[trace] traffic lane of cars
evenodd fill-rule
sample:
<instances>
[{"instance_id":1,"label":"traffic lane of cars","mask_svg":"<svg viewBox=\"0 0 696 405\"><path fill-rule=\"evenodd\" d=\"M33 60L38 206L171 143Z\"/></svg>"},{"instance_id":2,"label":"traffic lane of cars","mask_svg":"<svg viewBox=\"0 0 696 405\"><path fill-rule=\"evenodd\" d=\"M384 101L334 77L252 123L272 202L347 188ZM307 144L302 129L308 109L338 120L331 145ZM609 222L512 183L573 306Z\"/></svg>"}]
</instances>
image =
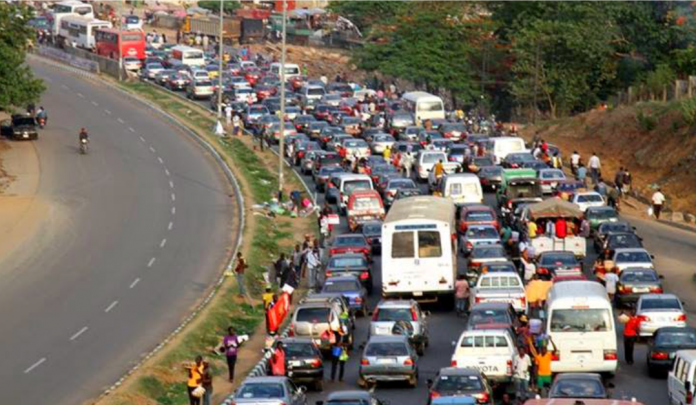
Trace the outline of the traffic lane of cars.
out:
<instances>
[{"instance_id":1,"label":"traffic lane of cars","mask_svg":"<svg viewBox=\"0 0 696 405\"><path fill-rule=\"evenodd\" d=\"M6 365L0 388L7 401L15 403L38 403L48 396L56 403L79 403L118 379L131 363L173 329L219 272L228 242L232 216L225 182L199 148L170 126L156 119L143 107L112 93L107 88L36 63L37 75L50 77L51 88L42 102L47 108L50 120L44 136L37 144L43 170L40 192L56 202L55 226L61 230L59 236L48 233L43 236L50 244L42 248L38 244L31 260L20 264L25 273L16 280L5 279L5 288L16 287L8 294L2 294L3 322L9 329L2 336ZM88 155L80 156L77 151L77 131L84 125L91 133L92 147ZM21 373L43 358L47 359L28 373ZM29 293L19 285L38 290ZM138 140L141 134L149 143Z\"/></svg>"}]
</instances>

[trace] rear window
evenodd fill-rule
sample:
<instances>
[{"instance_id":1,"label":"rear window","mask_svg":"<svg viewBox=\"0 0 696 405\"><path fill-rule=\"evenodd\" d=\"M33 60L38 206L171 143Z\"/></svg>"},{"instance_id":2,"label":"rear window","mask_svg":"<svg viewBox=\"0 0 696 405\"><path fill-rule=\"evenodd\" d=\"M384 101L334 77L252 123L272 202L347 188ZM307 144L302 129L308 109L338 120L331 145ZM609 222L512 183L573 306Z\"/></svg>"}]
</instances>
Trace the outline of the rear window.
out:
<instances>
[{"instance_id":1,"label":"rear window","mask_svg":"<svg viewBox=\"0 0 696 405\"><path fill-rule=\"evenodd\" d=\"M380 209L381 207L380 203L378 198L374 197L361 197L355 199L353 203L353 209L359 210L376 209Z\"/></svg>"},{"instance_id":2,"label":"rear window","mask_svg":"<svg viewBox=\"0 0 696 405\"><path fill-rule=\"evenodd\" d=\"M238 398L249 399L261 399L280 398L284 397L284 390L282 384L274 383L247 383L241 387L237 395Z\"/></svg>"},{"instance_id":3,"label":"rear window","mask_svg":"<svg viewBox=\"0 0 696 405\"><path fill-rule=\"evenodd\" d=\"M495 219L492 213L488 211L476 211L472 212L468 212L465 217L466 222L467 221L492 221Z\"/></svg>"},{"instance_id":4,"label":"rear window","mask_svg":"<svg viewBox=\"0 0 696 405\"><path fill-rule=\"evenodd\" d=\"M353 191L358 190L371 190L371 182L368 180L354 180L350 181L345 181L343 188L344 193L349 194Z\"/></svg>"},{"instance_id":5,"label":"rear window","mask_svg":"<svg viewBox=\"0 0 696 405\"><path fill-rule=\"evenodd\" d=\"M472 348L476 347L485 348L508 347L507 339L503 336L465 336L462 340L461 347L468 348Z\"/></svg>"},{"instance_id":6,"label":"rear window","mask_svg":"<svg viewBox=\"0 0 696 405\"><path fill-rule=\"evenodd\" d=\"M656 339L655 344L661 346L691 346L696 345L696 334L689 332L660 332L656 334Z\"/></svg>"},{"instance_id":7,"label":"rear window","mask_svg":"<svg viewBox=\"0 0 696 405\"><path fill-rule=\"evenodd\" d=\"M330 308L300 308L297 310L296 321L299 322L310 322L315 323L326 322L329 320Z\"/></svg>"},{"instance_id":8,"label":"rear window","mask_svg":"<svg viewBox=\"0 0 696 405\"><path fill-rule=\"evenodd\" d=\"M454 391L480 391L484 388L479 377L475 376L457 375L442 375L437 380L433 388L434 391L441 391L445 392Z\"/></svg>"},{"instance_id":9,"label":"rear window","mask_svg":"<svg viewBox=\"0 0 696 405\"><path fill-rule=\"evenodd\" d=\"M411 322L413 319L410 308L380 308L378 311L376 321L386 322L405 321Z\"/></svg>"},{"instance_id":10,"label":"rear window","mask_svg":"<svg viewBox=\"0 0 696 405\"><path fill-rule=\"evenodd\" d=\"M603 202L603 198L600 195L596 194L591 194L587 195L579 195L577 199L577 201L582 203L595 202Z\"/></svg>"},{"instance_id":11,"label":"rear window","mask_svg":"<svg viewBox=\"0 0 696 405\"><path fill-rule=\"evenodd\" d=\"M446 162L445 156L444 154L436 153L438 154L429 153L428 154L424 154L421 161L425 164L432 164L436 163L441 160Z\"/></svg>"},{"instance_id":12,"label":"rear window","mask_svg":"<svg viewBox=\"0 0 696 405\"><path fill-rule=\"evenodd\" d=\"M651 271L622 271L620 278L621 282L627 283L636 282L654 282L658 281L658 277L655 272Z\"/></svg>"},{"instance_id":13,"label":"rear window","mask_svg":"<svg viewBox=\"0 0 696 405\"><path fill-rule=\"evenodd\" d=\"M550 323L552 332L584 332L611 331L611 315L609 309L556 309L552 311Z\"/></svg>"},{"instance_id":14,"label":"rear window","mask_svg":"<svg viewBox=\"0 0 696 405\"><path fill-rule=\"evenodd\" d=\"M308 343L297 343L287 344L287 342L284 346L286 356L291 357L312 357L317 355L317 354L312 344Z\"/></svg>"},{"instance_id":15,"label":"rear window","mask_svg":"<svg viewBox=\"0 0 696 405\"><path fill-rule=\"evenodd\" d=\"M483 228L475 227L470 227L467 231L466 235L468 238L481 239L494 239L499 237L499 235L495 228L491 228L487 227Z\"/></svg>"},{"instance_id":16,"label":"rear window","mask_svg":"<svg viewBox=\"0 0 696 405\"><path fill-rule=\"evenodd\" d=\"M418 240L419 258L433 258L442 256L442 248L440 236L440 233L436 231L418 231Z\"/></svg>"},{"instance_id":17,"label":"rear window","mask_svg":"<svg viewBox=\"0 0 696 405\"><path fill-rule=\"evenodd\" d=\"M545 255L540 259L540 264L550 266L556 265L573 266L577 264L577 259L572 255Z\"/></svg>"},{"instance_id":18,"label":"rear window","mask_svg":"<svg viewBox=\"0 0 696 405\"><path fill-rule=\"evenodd\" d=\"M481 280L481 287L498 288L515 287L520 287L520 280L514 277L486 277Z\"/></svg>"},{"instance_id":19,"label":"rear window","mask_svg":"<svg viewBox=\"0 0 696 405\"><path fill-rule=\"evenodd\" d=\"M618 216L616 212L612 209L608 209L594 210L588 209L586 215L587 218L592 219L608 219L615 218Z\"/></svg>"},{"instance_id":20,"label":"rear window","mask_svg":"<svg viewBox=\"0 0 696 405\"><path fill-rule=\"evenodd\" d=\"M623 263L648 263L652 261L648 253L640 251L638 252L620 252L616 254L615 262Z\"/></svg>"},{"instance_id":21,"label":"rear window","mask_svg":"<svg viewBox=\"0 0 696 405\"><path fill-rule=\"evenodd\" d=\"M312 96L322 96L325 94L325 90L322 88L309 88L307 91L307 95Z\"/></svg>"},{"instance_id":22,"label":"rear window","mask_svg":"<svg viewBox=\"0 0 696 405\"><path fill-rule=\"evenodd\" d=\"M641 304L640 310L666 309L672 309L681 310L681 306L679 300L675 299L644 299Z\"/></svg>"},{"instance_id":23,"label":"rear window","mask_svg":"<svg viewBox=\"0 0 696 405\"><path fill-rule=\"evenodd\" d=\"M360 290L359 282L356 280L330 280L325 282L323 290L325 292L335 293L344 292L354 292Z\"/></svg>"},{"instance_id":24,"label":"rear window","mask_svg":"<svg viewBox=\"0 0 696 405\"><path fill-rule=\"evenodd\" d=\"M331 259L329 263L329 267L366 267L367 263L365 259L361 257L350 257L348 258L335 258Z\"/></svg>"},{"instance_id":25,"label":"rear window","mask_svg":"<svg viewBox=\"0 0 696 405\"><path fill-rule=\"evenodd\" d=\"M373 343L368 345L366 349L365 356L376 356L380 357L385 356L408 356L408 350L405 344L398 342L382 342L378 343Z\"/></svg>"},{"instance_id":26,"label":"rear window","mask_svg":"<svg viewBox=\"0 0 696 405\"><path fill-rule=\"evenodd\" d=\"M506 310L502 309L497 310L493 309L487 309L485 310L473 310L470 315L469 324L482 324L486 323L490 324L492 323L505 324L510 323L511 320Z\"/></svg>"},{"instance_id":27,"label":"rear window","mask_svg":"<svg viewBox=\"0 0 696 405\"><path fill-rule=\"evenodd\" d=\"M393 234L392 241L392 258L412 258L415 256L414 243L414 232L397 232Z\"/></svg>"},{"instance_id":28,"label":"rear window","mask_svg":"<svg viewBox=\"0 0 696 405\"><path fill-rule=\"evenodd\" d=\"M334 246L357 246L364 245L365 241L363 237L359 236L345 236L343 237L337 237L335 240Z\"/></svg>"}]
</instances>

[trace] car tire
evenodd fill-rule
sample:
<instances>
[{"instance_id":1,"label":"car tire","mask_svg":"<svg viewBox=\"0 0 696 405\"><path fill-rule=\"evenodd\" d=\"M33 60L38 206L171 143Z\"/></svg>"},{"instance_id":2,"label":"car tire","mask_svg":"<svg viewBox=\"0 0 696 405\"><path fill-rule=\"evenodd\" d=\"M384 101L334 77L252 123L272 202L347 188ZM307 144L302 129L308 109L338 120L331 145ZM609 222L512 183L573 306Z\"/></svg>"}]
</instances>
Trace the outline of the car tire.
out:
<instances>
[{"instance_id":1,"label":"car tire","mask_svg":"<svg viewBox=\"0 0 696 405\"><path fill-rule=\"evenodd\" d=\"M324 389L324 381L322 380L316 380L314 384L314 390L318 392L322 392Z\"/></svg>"},{"instance_id":2,"label":"car tire","mask_svg":"<svg viewBox=\"0 0 696 405\"><path fill-rule=\"evenodd\" d=\"M417 387L418 383L418 374L416 371L416 374L412 377L408 380L409 388L415 389Z\"/></svg>"},{"instance_id":3,"label":"car tire","mask_svg":"<svg viewBox=\"0 0 696 405\"><path fill-rule=\"evenodd\" d=\"M425 348L425 343L419 343L416 348L416 352L418 355L419 356L424 356Z\"/></svg>"},{"instance_id":4,"label":"car tire","mask_svg":"<svg viewBox=\"0 0 696 405\"><path fill-rule=\"evenodd\" d=\"M368 382L361 376L359 376L357 383L359 387L363 389L367 389L368 387Z\"/></svg>"}]
</instances>

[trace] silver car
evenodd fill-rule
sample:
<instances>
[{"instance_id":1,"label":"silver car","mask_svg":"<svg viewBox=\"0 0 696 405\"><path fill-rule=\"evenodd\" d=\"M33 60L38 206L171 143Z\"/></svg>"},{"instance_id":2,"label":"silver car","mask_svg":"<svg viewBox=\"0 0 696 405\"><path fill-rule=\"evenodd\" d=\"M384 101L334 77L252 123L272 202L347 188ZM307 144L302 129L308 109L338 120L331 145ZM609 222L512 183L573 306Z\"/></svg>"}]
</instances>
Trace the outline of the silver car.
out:
<instances>
[{"instance_id":1,"label":"silver car","mask_svg":"<svg viewBox=\"0 0 696 405\"><path fill-rule=\"evenodd\" d=\"M214 91L214 86L211 80L195 80L190 82L187 88L186 92L189 99L208 99L213 95Z\"/></svg>"},{"instance_id":2,"label":"silver car","mask_svg":"<svg viewBox=\"0 0 696 405\"><path fill-rule=\"evenodd\" d=\"M652 336L657 329L664 327L687 327L686 323L687 317L682 304L678 297L673 294L645 294L640 297L636 305L636 315L641 320L639 330L639 336Z\"/></svg>"},{"instance_id":3,"label":"silver car","mask_svg":"<svg viewBox=\"0 0 696 405\"><path fill-rule=\"evenodd\" d=\"M234 403L239 405L243 404L254 405L307 405L307 399L305 393L305 387L297 387L289 378L282 376L275 376L271 377L248 377L235 392L234 397Z\"/></svg>"},{"instance_id":4,"label":"silver car","mask_svg":"<svg viewBox=\"0 0 696 405\"><path fill-rule=\"evenodd\" d=\"M391 135L384 133L379 133L374 135L371 146L373 153L378 154L382 154L388 146L390 148L395 144L395 139Z\"/></svg>"},{"instance_id":5,"label":"silver car","mask_svg":"<svg viewBox=\"0 0 696 405\"><path fill-rule=\"evenodd\" d=\"M467 255L477 246L501 244L500 235L495 227L490 225L470 225L461 239L461 249L464 254Z\"/></svg>"},{"instance_id":6,"label":"silver car","mask_svg":"<svg viewBox=\"0 0 696 405\"><path fill-rule=\"evenodd\" d=\"M362 388L375 385L379 382L392 381L405 381L412 387L416 387L418 382L418 369L417 365L418 357L415 351L410 344L406 336L372 336L367 343L360 362L358 384Z\"/></svg>"},{"instance_id":7,"label":"silver car","mask_svg":"<svg viewBox=\"0 0 696 405\"><path fill-rule=\"evenodd\" d=\"M410 339L419 355L423 355L425 349L429 344L429 338L427 318L428 313L421 310L419 304L414 300L383 300L377 306L372 314L372 320L370 325L369 336L388 335L393 335L396 322L409 322L413 329Z\"/></svg>"}]
</instances>

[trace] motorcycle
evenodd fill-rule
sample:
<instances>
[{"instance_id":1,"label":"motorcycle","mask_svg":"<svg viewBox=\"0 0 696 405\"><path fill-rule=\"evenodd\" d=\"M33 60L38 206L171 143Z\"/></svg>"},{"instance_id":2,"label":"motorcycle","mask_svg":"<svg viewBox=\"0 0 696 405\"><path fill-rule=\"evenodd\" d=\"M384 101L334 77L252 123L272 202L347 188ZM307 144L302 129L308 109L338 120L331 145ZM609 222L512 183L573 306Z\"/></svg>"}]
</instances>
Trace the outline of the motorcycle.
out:
<instances>
[{"instance_id":1,"label":"motorcycle","mask_svg":"<svg viewBox=\"0 0 696 405\"><path fill-rule=\"evenodd\" d=\"M38 126L39 124L40 129L43 129L45 127L46 123L46 118L44 117L38 117L37 120Z\"/></svg>"},{"instance_id":2,"label":"motorcycle","mask_svg":"<svg viewBox=\"0 0 696 405\"><path fill-rule=\"evenodd\" d=\"M82 139L80 139L80 153L82 154L86 154L88 149L88 139L84 138Z\"/></svg>"}]
</instances>

